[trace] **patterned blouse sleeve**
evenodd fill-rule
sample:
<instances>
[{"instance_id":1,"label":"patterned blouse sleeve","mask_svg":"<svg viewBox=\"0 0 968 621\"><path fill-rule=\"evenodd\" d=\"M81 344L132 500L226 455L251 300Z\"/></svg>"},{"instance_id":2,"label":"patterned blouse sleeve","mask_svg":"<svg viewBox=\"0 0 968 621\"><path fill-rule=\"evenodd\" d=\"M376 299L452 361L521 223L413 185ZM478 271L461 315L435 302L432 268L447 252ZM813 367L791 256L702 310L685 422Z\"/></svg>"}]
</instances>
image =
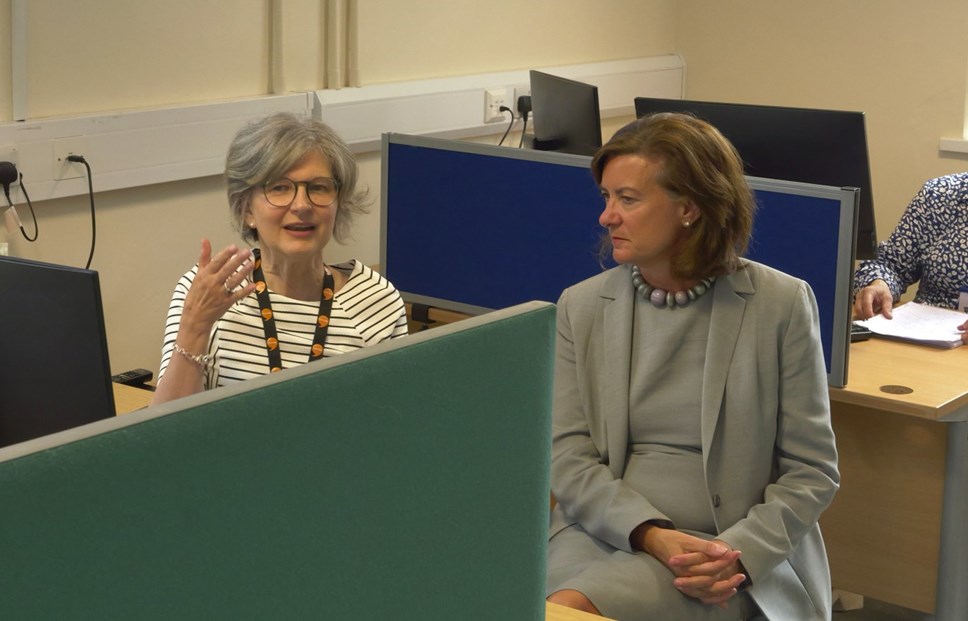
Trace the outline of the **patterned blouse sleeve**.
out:
<instances>
[{"instance_id":1,"label":"patterned blouse sleeve","mask_svg":"<svg viewBox=\"0 0 968 621\"><path fill-rule=\"evenodd\" d=\"M879 245L874 259L861 262L855 274L854 283L854 294L877 279L885 280L896 302L908 287L920 279L924 268L925 253L935 237L938 225L939 214L935 208L937 196L936 190L937 180L931 180L925 184L907 207L891 236Z\"/></svg>"}]
</instances>

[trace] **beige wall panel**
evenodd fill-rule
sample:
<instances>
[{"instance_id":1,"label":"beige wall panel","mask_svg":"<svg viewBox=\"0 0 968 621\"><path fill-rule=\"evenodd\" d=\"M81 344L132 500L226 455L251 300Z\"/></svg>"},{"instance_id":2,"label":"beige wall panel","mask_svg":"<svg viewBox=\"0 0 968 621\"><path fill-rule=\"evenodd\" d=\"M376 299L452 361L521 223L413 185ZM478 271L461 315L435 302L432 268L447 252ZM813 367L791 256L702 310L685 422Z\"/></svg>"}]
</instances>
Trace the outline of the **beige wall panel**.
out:
<instances>
[{"instance_id":1,"label":"beige wall panel","mask_svg":"<svg viewBox=\"0 0 968 621\"><path fill-rule=\"evenodd\" d=\"M12 117L11 66L11 47L9 43L11 39L10 20L10 0L0 0L0 43L0 79L0 122L10 121Z\"/></svg>"},{"instance_id":2,"label":"beige wall panel","mask_svg":"<svg viewBox=\"0 0 968 621\"><path fill-rule=\"evenodd\" d=\"M281 47L283 57L281 83L283 88L278 94L289 92L315 90L324 87L325 63L325 27L326 19L323 11L325 3L320 0L286 0L281 4L283 41Z\"/></svg>"},{"instance_id":3,"label":"beige wall panel","mask_svg":"<svg viewBox=\"0 0 968 621\"><path fill-rule=\"evenodd\" d=\"M125 0L95 0L83 2L63 2L59 0L32 0L28 8L28 108L30 118L157 106L259 95L267 92L268 73L267 52L267 6L264 1L172 0L154 3Z\"/></svg>"},{"instance_id":4,"label":"beige wall panel","mask_svg":"<svg viewBox=\"0 0 968 621\"><path fill-rule=\"evenodd\" d=\"M334 241L329 244L324 253L324 259L329 262L337 263L351 259L358 259L372 266L378 264L380 253L381 199L381 158L379 152L362 154L357 158L361 186L368 188L369 213L358 215L355 219L350 238L342 245Z\"/></svg>"},{"instance_id":5,"label":"beige wall panel","mask_svg":"<svg viewBox=\"0 0 968 621\"><path fill-rule=\"evenodd\" d=\"M606 0L600 3L581 0L495 0L485 3L469 0L422 0L418 2L400 2L396 0L360 0L360 64L363 83L370 84L507 70L592 62L675 53L673 0Z\"/></svg>"},{"instance_id":6,"label":"beige wall panel","mask_svg":"<svg viewBox=\"0 0 968 621\"><path fill-rule=\"evenodd\" d=\"M879 240L889 235L910 198L926 179L968 168L966 157L938 152L939 137L961 137L965 109L968 5L964 0L941 0L915 3L904 0L822 0L811 2L792 0L750 0L726 3L715 0L690 0L677 4L677 48L686 61L686 98L865 111Z\"/></svg>"}]
</instances>

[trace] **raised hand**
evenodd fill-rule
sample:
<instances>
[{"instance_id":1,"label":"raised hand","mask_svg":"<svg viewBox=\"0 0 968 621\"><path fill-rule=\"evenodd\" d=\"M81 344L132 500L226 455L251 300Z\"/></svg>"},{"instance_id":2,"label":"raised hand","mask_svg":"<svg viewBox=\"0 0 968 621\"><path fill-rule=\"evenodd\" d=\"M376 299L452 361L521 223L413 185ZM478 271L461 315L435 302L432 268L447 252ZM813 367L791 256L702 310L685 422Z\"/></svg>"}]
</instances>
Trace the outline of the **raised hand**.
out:
<instances>
[{"instance_id":1,"label":"raised hand","mask_svg":"<svg viewBox=\"0 0 968 621\"><path fill-rule=\"evenodd\" d=\"M240 286L254 268L252 252L247 249L240 250L237 246L231 245L212 256L211 242L203 238L198 263L198 271L185 299L180 329L193 334L203 334L206 338L215 322L234 304L254 291L256 286L252 283Z\"/></svg>"}]
</instances>

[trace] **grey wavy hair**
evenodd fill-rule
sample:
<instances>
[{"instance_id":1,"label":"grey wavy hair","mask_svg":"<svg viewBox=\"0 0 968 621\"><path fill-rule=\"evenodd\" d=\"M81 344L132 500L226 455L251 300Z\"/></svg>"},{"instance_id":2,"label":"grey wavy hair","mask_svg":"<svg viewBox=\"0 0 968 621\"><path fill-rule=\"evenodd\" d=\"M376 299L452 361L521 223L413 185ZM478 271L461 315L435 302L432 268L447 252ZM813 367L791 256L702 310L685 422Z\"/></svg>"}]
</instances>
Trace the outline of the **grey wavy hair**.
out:
<instances>
[{"instance_id":1,"label":"grey wavy hair","mask_svg":"<svg viewBox=\"0 0 968 621\"><path fill-rule=\"evenodd\" d=\"M231 142L226 157L225 176L229 206L234 225L242 238L251 243L258 242L258 232L247 226L245 220L253 190L261 191L265 183L276 180L281 177L308 153L317 152L327 160L338 185L337 206L333 235L337 242L343 243L348 239L355 214L367 213L366 189L357 189L358 171L356 161L348 147L330 127L321 121L282 111L252 122L240 129Z\"/></svg>"}]
</instances>

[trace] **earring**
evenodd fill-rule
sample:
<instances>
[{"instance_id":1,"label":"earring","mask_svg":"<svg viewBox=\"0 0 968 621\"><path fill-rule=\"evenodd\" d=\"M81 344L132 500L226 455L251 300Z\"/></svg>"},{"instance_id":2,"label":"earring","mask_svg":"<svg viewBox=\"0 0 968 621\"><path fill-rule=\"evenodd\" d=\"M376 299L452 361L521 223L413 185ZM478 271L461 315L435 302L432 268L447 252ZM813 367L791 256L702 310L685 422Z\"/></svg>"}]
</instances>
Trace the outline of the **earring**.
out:
<instances>
[{"instance_id":1,"label":"earring","mask_svg":"<svg viewBox=\"0 0 968 621\"><path fill-rule=\"evenodd\" d=\"M683 227L688 228L691 226L691 222L687 220L686 220L684 221L683 222Z\"/></svg>"}]
</instances>

